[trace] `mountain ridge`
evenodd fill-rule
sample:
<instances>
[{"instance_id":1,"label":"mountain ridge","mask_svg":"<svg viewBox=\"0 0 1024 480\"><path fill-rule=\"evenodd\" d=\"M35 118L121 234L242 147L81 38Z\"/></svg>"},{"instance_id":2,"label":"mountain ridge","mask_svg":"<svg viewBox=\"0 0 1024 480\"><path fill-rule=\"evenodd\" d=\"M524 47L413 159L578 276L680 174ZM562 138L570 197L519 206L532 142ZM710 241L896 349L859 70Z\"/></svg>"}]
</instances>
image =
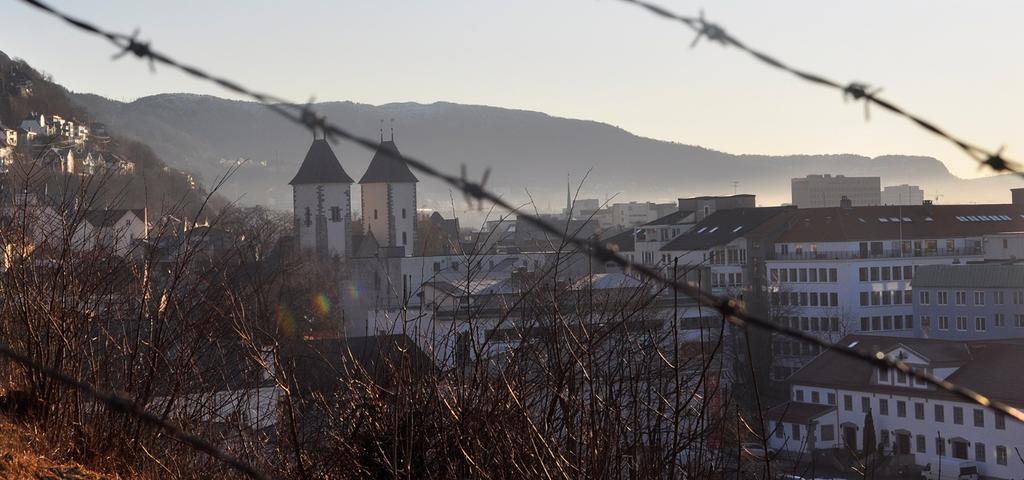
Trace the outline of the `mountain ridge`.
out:
<instances>
[{"instance_id":1,"label":"mountain ridge","mask_svg":"<svg viewBox=\"0 0 1024 480\"><path fill-rule=\"evenodd\" d=\"M357 135L371 138L390 137L390 119L395 118L395 139L403 153L430 162L445 171L456 172L465 164L472 176L479 176L485 168L493 168L491 187L517 203L532 196L541 210L559 210L564 203L567 173L576 181L590 171L582 196L605 199L618 192L618 201L669 200L684 196L732 193L731 180L740 181L740 190L758 194L760 204L775 204L789 201L789 179L815 173L881 176L883 185L908 183L921 185L930 199L941 193L946 202L1005 202L1010 196L1004 189L1023 184L1019 179L1002 176L965 179L954 176L942 162L932 157L911 155L805 154L783 155L732 154L697 145L647 138L605 122L559 117L537 111L439 101L434 103L398 102L376 105L345 101L315 102L316 110ZM279 208L290 208L290 191L286 188L312 138L307 131L256 103L207 95L168 93L121 102L90 94L75 94L72 99L121 133L145 141L173 166L198 172L207 179L217 176L238 158L249 159L227 186L226 195ZM346 170L357 176L365 169L373 152L342 141L333 145ZM421 183L421 195L427 208L448 208L450 196L445 186L429 180Z\"/></svg>"}]
</instances>

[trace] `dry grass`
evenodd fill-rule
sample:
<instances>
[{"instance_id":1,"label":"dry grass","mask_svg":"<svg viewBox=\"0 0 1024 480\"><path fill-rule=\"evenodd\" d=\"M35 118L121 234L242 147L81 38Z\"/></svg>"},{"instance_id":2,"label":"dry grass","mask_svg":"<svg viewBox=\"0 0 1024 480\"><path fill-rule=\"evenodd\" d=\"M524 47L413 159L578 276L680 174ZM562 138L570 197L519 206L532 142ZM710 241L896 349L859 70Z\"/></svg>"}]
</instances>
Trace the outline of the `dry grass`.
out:
<instances>
[{"instance_id":1,"label":"dry grass","mask_svg":"<svg viewBox=\"0 0 1024 480\"><path fill-rule=\"evenodd\" d=\"M104 480L118 477L100 474L89 470L77 464L52 460L35 449L32 440L34 435L26 429L10 423L0 415L0 478L12 480Z\"/></svg>"}]
</instances>

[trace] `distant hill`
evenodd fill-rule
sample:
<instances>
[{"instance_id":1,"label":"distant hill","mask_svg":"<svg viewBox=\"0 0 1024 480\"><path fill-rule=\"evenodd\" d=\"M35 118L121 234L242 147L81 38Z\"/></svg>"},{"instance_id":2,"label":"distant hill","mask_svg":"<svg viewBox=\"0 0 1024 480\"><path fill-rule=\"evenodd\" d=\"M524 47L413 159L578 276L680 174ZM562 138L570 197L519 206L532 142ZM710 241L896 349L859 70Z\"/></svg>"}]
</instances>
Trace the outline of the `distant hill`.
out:
<instances>
[{"instance_id":1,"label":"distant hill","mask_svg":"<svg viewBox=\"0 0 1024 480\"><path fill-rule=\"evenodd\" d=\"M865 157L851 154L770 156L729 154L695 146L640 137L613 126L597 122L554 117L536 112L438 102L433 104L399 103L376 106L346 102L324 102L314 105L319 112L353 132L376 139L382 120L395 119L396 141L402 152L430 162L446 171L455 172L465 163L471 175L480 175L487 166L493 168L491 186L514 201L525 201L528 188L541 210L564 206L567 172L577 181L592 168L581 196L601 198L619 192L619 200L670 200L682 196L732 193L731 181L740 181L740 191L757 193L762 204L789 202L789 178L814 173L881 176L883 185L906 183L922 185L929 199L942 192L942 202L1006 202L1009 198L1008 187L1024 185L1019 178L1007 176L965 181L952 175L940 161L930 157L900 156ZM162 94L124 103L80 93L72 98L115 130L145 142L171 164L213 178L239 157L249 159L224 192L230 197L281 208L291 208L289 182L311 141L310 133L254 103L190 94ZM347 172L358 180L369 162L371 152L344 142L334 147ZM448 190L434 181L421 182L421 203L438 209L450 205Z\"/></svg>"}]
</instances>

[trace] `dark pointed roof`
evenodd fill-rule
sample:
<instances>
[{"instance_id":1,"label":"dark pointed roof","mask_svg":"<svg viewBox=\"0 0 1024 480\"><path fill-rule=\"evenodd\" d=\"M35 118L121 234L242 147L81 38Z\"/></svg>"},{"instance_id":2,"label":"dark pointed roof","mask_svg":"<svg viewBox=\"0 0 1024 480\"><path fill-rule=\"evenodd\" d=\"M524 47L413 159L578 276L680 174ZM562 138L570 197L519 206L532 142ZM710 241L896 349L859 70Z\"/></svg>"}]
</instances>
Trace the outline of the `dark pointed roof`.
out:
<instances>
[{"instance_id":1,"label":"dark pointed roof","mask_svg":"<svg viewBox=\"0 0 1024 480\"><path fill-rule=\"evenodd\" d=\"M418 183L417 177L412 173L407 164L400 160L401 155L392 139L380 143L365 173L359 182L360 184L375 183Z\"/></svg>"},{"instance_id":2,"label":"dark pointed roof","mask_svg":"<svg viewBox=\"0 0 1024 480\"><path fill-rule=\"evenodd\" d=\"M345 172L327 141L323 139L315 139L309 149L296 175L289 183L291 185L321 183L353 183L353 179Z\"/></svg>"}]
</instances>

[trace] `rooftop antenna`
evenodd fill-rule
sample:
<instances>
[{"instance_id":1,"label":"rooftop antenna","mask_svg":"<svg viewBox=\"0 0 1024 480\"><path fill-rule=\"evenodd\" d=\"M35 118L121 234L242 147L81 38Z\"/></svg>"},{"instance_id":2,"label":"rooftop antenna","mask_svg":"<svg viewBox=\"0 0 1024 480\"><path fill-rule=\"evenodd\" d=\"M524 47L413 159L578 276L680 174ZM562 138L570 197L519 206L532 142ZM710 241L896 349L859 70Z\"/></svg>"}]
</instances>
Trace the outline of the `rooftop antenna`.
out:
<instances>
[{"instance_id":1,"label":"rooftop antenna","mask_svg":"<svg viewBox=\"0 0 1024 480\"><path fill-rule=\"evenodd\" d=\"M380 121L379 133L380 135L380 142L383 142L383 131L384 121L382 118Z\"/></svg>"},{"instance_id":2,"label":"rooftop antenna","mask_svg":"<svg viewBox=\"0 0 1024 480\"><path fill-rule=\"evenodd\" d=\"M738 186L740 182L735 180L733 181L731 181L732 187L733 185L734 195L736 195L737 194Z\"/></svg>"},{"instance_id":3,"label":"rooftop antenna","mask_svg":"<svg viewBox=\"0 0 1024 480\"><path fill-rule=\"evenodd\" d=\"M393 143L394 139L394 118L390 118L390 130L391 140Z\"/></svg>"}]
</instances>

